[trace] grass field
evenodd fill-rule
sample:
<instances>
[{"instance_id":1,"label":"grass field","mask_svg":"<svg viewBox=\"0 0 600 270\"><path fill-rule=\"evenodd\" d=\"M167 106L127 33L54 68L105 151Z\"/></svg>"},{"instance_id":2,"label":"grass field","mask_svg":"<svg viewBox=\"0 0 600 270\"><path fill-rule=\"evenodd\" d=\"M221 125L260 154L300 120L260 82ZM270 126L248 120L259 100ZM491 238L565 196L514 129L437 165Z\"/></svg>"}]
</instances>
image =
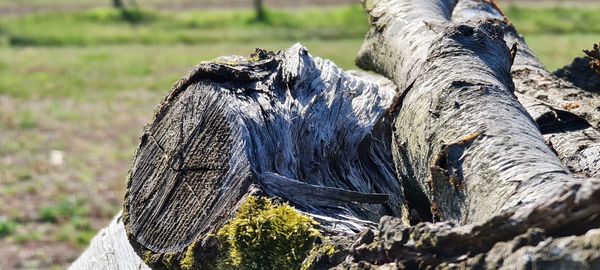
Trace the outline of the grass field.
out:
<instances>
[{"instance_id":1,"label":"grass field","mask_svg":"<svg viewBox=\"0 0 600 270\"><path fill-rule=\"evenodd\" d=\"M256 46L278 51L300 41L314 55L331 59L345 69L354 68L353 60L368 26L359 5L330 8L306 8L293 10L269 10L267 22L256 22L249 10L211 11L188 10L183 12L131 11L124 12L108 9L76 10L0 17L0 269L14 269L63 268L79 254L97 230L107 224L121 207L125 184L125 176L144 124L150 121L154 107L174 82L199 62L230 54L248 55ZM564 65L600 39L600 6L585 8L534 8L529 6L506 8L508 15L550 70Z\"/></svg>"}]
</instances>

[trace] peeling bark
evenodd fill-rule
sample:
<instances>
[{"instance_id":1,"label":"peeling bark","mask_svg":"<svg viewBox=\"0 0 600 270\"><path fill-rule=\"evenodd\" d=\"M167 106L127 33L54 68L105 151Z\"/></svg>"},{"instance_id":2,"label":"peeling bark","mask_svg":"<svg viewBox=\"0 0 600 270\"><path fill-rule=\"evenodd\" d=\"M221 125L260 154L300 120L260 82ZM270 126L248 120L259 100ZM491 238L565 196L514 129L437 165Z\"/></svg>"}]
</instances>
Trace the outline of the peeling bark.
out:
<instances>
[{"instance_id":1,"label":"peeling bark","mask_svg":"<svg viewBox=\"0 0 600 270\"><path fill-rule=\"evenodd\" d=\"M479 249L468 246L478 243L477 239L504 229L501 223L497 223L498 227L491 227L467 230L460 230L451 223L422 223L412 227L405 227L399 219L384 217L377 231L366 231L356 236L349 248L339 251L331 257L323 259L315 269L393 269L597 269L600 265L600 229L589 230L586 234L563 237L549 237L543 229L531 228L511 239L494 243L487 252L479 253Z\"/></svg>"}]
</instances>

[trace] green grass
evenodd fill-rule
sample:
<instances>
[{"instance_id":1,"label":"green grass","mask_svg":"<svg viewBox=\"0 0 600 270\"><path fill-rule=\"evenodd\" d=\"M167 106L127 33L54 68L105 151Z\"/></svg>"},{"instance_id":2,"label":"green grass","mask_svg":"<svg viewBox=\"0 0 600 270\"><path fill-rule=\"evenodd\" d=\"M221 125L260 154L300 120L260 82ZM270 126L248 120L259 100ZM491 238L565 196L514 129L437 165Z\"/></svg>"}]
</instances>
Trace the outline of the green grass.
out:
<instances>
[{"instance_id":1,"label":"green grass","mask_svg":"<svg viewBox=\"0 0 600 270\"><path fill-rule=\"evenodd\" d=\"M290 41L277 41L273 42L257 42L244 44L234 43L220 44L216 46L207 44L191 45L159 45L155 46L127 45L92 47L32 47L0 48L0 64L6 68L0 68L0 94L6 94L24 99L36 99L54 97L69 97L81 100L109 99L121 92L140 89L163 92L167 91L176 80L183 76L195 65L202 61L213 59L222 55L249 55L255 47L264 47L271 50L284 49L294 44ZM331 59L344 68L352 68L355 54L363 40L359 39L347 40L318 41L308 40L302 43L307 46L312 54ZM35 116L23 115L17 121L17 125L27 129L36 125Z\"/></svg>"},{"instance_id":2,"label":"green grass","mask_svg":"<svg viewBox=\"0 0 600 270\"><path fill-rule=\"evenodd\" d=\"M316 9L307 8L298 10L267 10L266 22L256 22L252 10L222 11L190 11L178 13L164 13L146 10L129 10L121 11L107 8L67 13L50 13L6 18L0 19L0 43L12 46L87 46L117 44L194 44L222 42L235 43L276 41L287 40L321 40L362 38L368 29L368 24L359 4L341 7ZM523 34L569 34L600 33L600 6L592 6L586 9L581 8L548 7L540 8L511 6L506 9L507 15Z\"/></svg>"},{"instance_id":3,"label":"green grass","mask_svg":"<svg viewBox=\"0 0 600 270\"><path fill-rule=\"evenodd\" d=\"M89 210L85 208L83 202L78 202L72 199L63 199L58 203L54 205L42 208L39 215L41 221L43 222L60 223L76 219L80 219L81 217L89 214Z\"/></svg>"},{"instance_id":4,"label":"green grass","mask_svg":"<svg viewBox=\"0 0 600 270\"><path fill-rule=\"evenodd\" d=\"M305 9L299 12L267 10L266 21L260 22L255 21L253 12L248 10L231 11L187 12L172 14L138 10L121 11L113 9L100 9L71 13L55 13L30 15L22 17L9 17L0 20L0 39L5 45L16 46L85 46L113 44L192 44L222 42L242 42L280 40L319 39L342 39L362 36L367 30L368 26L361 9L358 5L339 8L313 9Z\"/></svg>"},{"instance_id":5,"label":"green grass","mask_svg":"<svg viewBox=\"0 0 600 270\"><path fill-rule=\"evenodd\" d=\"M248 55L256 46L276 50L286 48L297 41L308 47L313 55L329 58L344 68L353 68L354 57L368 28L365 16L359 5L333 8L288 10L268 10L266 22L255 22L252 11L248 10L202 12L195 10L175 14L143 10L120 11L112 9L98 9L65 13L50 13L0 18L0 45L0 71L0 93L22 98L70 97L80 99L98 98L111 98L117 93L134 89L142 89L164 92L192 66L204 60L209 60L221 55L237 54ZM508 7L505 11L546 65L551 69L565 65L575 56L581 55L581 50L600 40L600 5L587 8L529 7ZM32 128L37 125L36 118L23 114L18 121L21 128Z\"/></svg>"},{"instance_id":6,"label":"green grass","mask_svg":"<svg viewBox=\"0 0 600 270\"><path fill-rule=\"evenodd\" d=\"M524 7L510 6L505 10L506 14L517 28L523 34L572 34L595 33L600 33L600 5L593 5L586 8L580 7L575 8L559 7Z\"/></svg>"},{"instance_id":7,"label":"green grass","mask_svg":"<svg viewBox=\"0 0 600 270\"><path fill-rule=\"evenodd\" d=\"M11 235L16 229L18 225L18 223L12 220L6 220L2 218L0 220L0 238L2 238Z\"/></svg>"},{"instance_id":8,"label":"green grass","mask_svg":"<svg viewBox=\"0 0 600 270\"><path fill-rule=\"evenodd\" d=\"M555 70L568 64L576 57L580 57L584 56L582 49L591 49L593 44L600 42L600 33L576 34L549 34L529 35L525 36L526 41L543 63L549 70Z\"/></svg>"}]
</instances>

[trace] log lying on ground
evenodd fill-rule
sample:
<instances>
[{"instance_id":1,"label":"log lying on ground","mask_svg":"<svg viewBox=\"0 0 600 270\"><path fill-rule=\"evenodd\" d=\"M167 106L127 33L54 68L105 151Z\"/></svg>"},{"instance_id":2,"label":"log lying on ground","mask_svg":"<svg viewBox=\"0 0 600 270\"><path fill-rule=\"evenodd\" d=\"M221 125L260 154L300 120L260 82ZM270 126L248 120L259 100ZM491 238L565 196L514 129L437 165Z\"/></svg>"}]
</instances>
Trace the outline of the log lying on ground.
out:
<instances>
[{"instance_id":1,"label":"log lying on ground","mask_svg":"<svg viewBox=\"0 0 600 270\"><path fill-rule=\"evenodd\" d=\"M131 171L123 218L131 246L154 268L179 267L183 255L193 247L208 264L216 256L214 238L210 237L229 220L248 195L255 194L281 198L317 220L339 248L337 252L317 259L314 268L387 266L412 268L447 267L527 267L529 261L518 256L530 252L555 258L553 267L575 262L585 267L595 266L598 231L587 231L600 225L600 182L571 174L546 143L538 127L547 122L546 115L555 114L551 128L561 127L561 119L582 119L591 124L595 118L575 110L566 118L557 105L533 100L527 109L541 112L534 120L516 98L511 78L511 56L503 38L502 27L488 22L461 20L454 1L414 0L410 1L368 1L366 5L374 27L361 53L360 64L389 76L398 87L396 92L379 78L371 75L344 73L325 60L313 59L299 45L276 55L260 51L251 59L231 57L200 65L177 85L159 108L154 121L145 131ZM377 230L376 223L382 215L402 216L410 213L412 224L420 220L445 222L421 223L409 227L406 219L383 218ZM342 239L359 231L354 244L346 245ZM389 119L390 114L394 119L393 141ZM564 256L552 251L569 247ZM589 163L579 170L596 170ZM76 266L86 265L87 255Z\"/></svg>"},{"instance_id":2,"label":"log lying on ground","mask_svg":"<svg viewBox=\"0 0 600 270\"><path fill-rule=\"evenodd\" d=\"M499 7L492 2L475 0L461 0L453 10L452 20L456 22L465 22L475 20L483 20L492 21L502 27L506 44L514 50L512 71L516 91L520 101L536 121L547 141L556 151L561 160L572 171L590 176L596 176L600 174L597 163L600 159L600 152L598 146L600 142L598 127L594 126L600 107L594 108L600 101L599 93L589 93L590 89L581 89L572 85L568 82L551 75L543 66L526 44L524 39L510 23ZM542 79L534 82L525 74L537 73ZM596 75L592 75L586 79L591 83L595 80ZM561 93L558 97L556 93L564 90L572 94ZM594 72L588 67L589 71L579 75L590 75L589 72ZM599 53L597 45L594 52ZM582 76L575 80L584 80ZM592 104L591 108L584 104ZM591 51L588 55L594 55Z\"/></svg>"},{"instance_id":3,"label":"log lying on ground","mask_svg":"<svg viewBox=\"0 0 600 270\"><path fill-rule=\"evenodd\" d=\"M597 267L600 255L597 251L597 231L591 231L582 236L552 239L534 234L547 241L532 240L527 230L532 227L545 228L544 234L556 236L583 233L598 226L598 180L580 178L565 171L543 171L559 163L548 147L544 147L542 135L513 95L513 85L509 78L511 58L502 38L504 34L500 26L487 22L450 18L449 14L477 14L473 8L486 1L460 1L455 10L453 1L367 1L365 5L373 25L357 61L362 66L382 73L406 88L395 124L394 143L403 146L393 150L403 184L421 189L434 204L432 213L442 213L439 218L451 221L432 224L424 222L408 229L395 220L396 226L380 228L379 237L359 237L355 245L339 253L347 252L342 267L364 269L380 265L391 267L424 268L432 267L447 268L471 267L476 268L528 268L532 265L559 268L571 265L582 268ZM473 201L501 204L516 196L532 200L488 212L471 210ZM462 137L452 132L480 124L486 125L481 133L488 136L471 142L473 136ZM578 119L585 124L581 129L589 128L595 117L581 112L582 118L572 114L553 120ZM520 178L528 174L506 174L503 169L525 171L538 161L543 165L527 179ZM455 185L455 176L464 176L464 187L444 189L444 185ZM480 221L469 216L451 214L463 210L480 215ZM564 188L563 195L543 196L552 193L549 187ZM528 252L537 252L533 261L518 256ZM468 202L453 208L440 208L462 200ZM552 121L550 129L565 127L560 121ZM480 178L495 183L487 187L476 181ZM548 105L543 110L558 114L556 107ZM527 106L535 113L540 104L535 102ZM511 190L508 197L498 199L505 189ZM414 204L410 194L405 194L410 206ZM443 162L435 154L441 147ZM512 177L516 177L519 185L511 186ZM462 133L481 136L476 130ZM538 123L549 123L538 116ZM416 105L432 104L424 109ZM405 193L414 190L405 186ZM447 166L439 171L440 163ZM456 221L467 225L456 226Z\"/></svg>"},{"instance_id":4,"label":"log lying on ground","mask_svg":"<svg viewBox=\"0 0 600 270\"><path fill-rule=\"evenodd\" d=\"M384 216L377 231L368 230L354 237L354 241L349 248L340 250L326 260L319 261L314 269L328 269L333 266L337 269L524 269L597 269L600 265L600 229L590 230L584 234L557 238L547 236L544 230L537 228L531 228L507 241L497 242L486 252L481 253L469 246L469 244L477 244L479 238L503 229L502 223L490 224L498 226L477 229L473 226L467 231L465 226L457 227L453 223L443 222L434 224L422 223L412 227L405 227L399 219Z\"/></svg>"},{"instance_id":5,"label":"log lying on ground","mask_svg":"<svg viewBox=\"0 0 600 270\"><path fill-rule=\"evenodd\" d=\"M535 123L515 97L511 76L511 55L504 42L502 29L495 24L478 21L463 23L450 22L454 1L433 0L419 1L382 1L366 1L366 6L372 26L357 62L364 68L375 70L392 79L399 87L409 85L403 92L398 114L394 124L394 159L403 182L409 206L418 204L425 200L431 203L431 213L420 213L423 217L433 216L433 220L453 220L463 224L486 221L499 214L514 211L514 225L538 226L555 232L567 229L566 225L586 219L574 212L596 213L600 208L600 183L594 179L582 179L570 174L545 142ZM571 194L583 200L571 209L555 209L557 217L550 223L532 217L534 210L551 201L561 204L557 199L566 194ZM415 189L423 191L425 198L419 198L417 204L413 201ZM588 225L598 225L598 219Z\"/></svg>"},{"instance_id":6,"label":"log lying on ground","mask_svg":"<svg viewBox=\"0 0 600 270\"><path fill-rule=\"evenodd\" d=\"M392 102L394 91L391 87L383 87L342 71L329 61L311 57L303 47L296 45L290 49L274 54L260 50L250 59L230 57L199 65L190 75L180 81L159 107L154 121L146 128L131 169L123 216L125 227L134 248L152 267L164 267L166 260L179 262L189 246L206 250L214 248L209 235L217 232L234 214L247 195L256 194L280 198L291 203L298 209L314 217L326 232L333 234L350 234L374 226L382 215L400 216L404 205L403 192L394 170L390 150L390 132L386 109Z\"/></svg>"},{"instance_id":7,"label":"log lying on ground","mask_svg":"<svg viewBox=\"0 0 600 270\"><path fill-rule=\"evenodd\" d=\"M504 39L507 45L511 47L516 44L516 52L512 69L513 78L516 91L526 95L543 101L576 114L588 121L593 128L600 129L600 93L587 91L576 86L567 81L557 77L547 70L535 56L533 52L527 45L523 37L519 35L514 27L503 14L497 5L491 4L490 1L484 1L472 0L466 1L460 0L452 16L453 21L462 22L470 20L492 20L501 25L504 31Z\"/></svg>"},{"instance_id":8,"label":"log lying on ground","mask_svg":"<svg viewBox=\"0 0 600 270\"><path fill-rule=\"evenodd\" d=\"M600 132L593 128L583 119L576 115L564 110L560 110L544 102L525 96L520 95L519 100L524 106L536 122L546 141L556 152L561 161L568 167L570 171L593 177L600 177Z\"/></svg>"}]
</instances>

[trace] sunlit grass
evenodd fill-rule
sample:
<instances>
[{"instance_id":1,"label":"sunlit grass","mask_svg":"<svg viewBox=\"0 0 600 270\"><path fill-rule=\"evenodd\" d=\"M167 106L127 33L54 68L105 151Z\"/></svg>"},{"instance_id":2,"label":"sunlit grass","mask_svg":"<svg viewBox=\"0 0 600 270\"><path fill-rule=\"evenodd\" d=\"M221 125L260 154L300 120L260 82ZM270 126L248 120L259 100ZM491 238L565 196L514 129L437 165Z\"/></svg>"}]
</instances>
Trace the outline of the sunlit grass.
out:
<instances>
[{"instance_id":1,"label":"sunlit grass","mask_svg":"<svg viewBox=\"0 0 600 270\"><path fill-rule=\"evenodd\" d=\"M358 4L340 7L267 10L265 21L257 22L252 10L220 10L204 11L196 10L174 13L145 10L120 10L104 8L78 12L33 14L24 16L8 16L0 19L0 44L15 46L90 46L114 44L195 44L234 43L304 40L354 39L363 37L369 27L362 9ZM587 8L543 7L544 8L508 6L505 10L507 15L523 34L567 34L600 33L600 5L593 5Z\"/></svg>"},{"instance_id":2,"label":"sunlit grass","mask_svg":"<svg viewBox=\"0 0 600 270\"><path fill-rule=\"evenodd\" d=\"M243 44L236 43L220 44L216 46L211 44L195 45L152 46L134 45L105 46L92 48L84 47L61 47L53 48L37 47L15 48L0 48L0 62L5 68L0 69L0 93L22 98L70 97L82 100L109 99L121 92L140 89L153 91L166 92L176 80L183 76L196 64L223 55L248 55L257 47L264 47L271 50L286 49L295 43L290 41L278 41L276 42L258 42ZM314 55L332 59L343 68L353 68L354 56L363 40L357 39L352 40L310 41L302 42ZM24 115L18 124L26 127L35 125L35 118Z\"/></svg>"},{"instance_id":3,"label":"sunlit grass","mask_svg":"<svg viewBox=\"0 0 600 270\"><path fill-rule=\"evenodd\" d=\"M367 21L358 5L342 7L318 9L310 8L298 11L282 10L267 10L265 21L257 22L252 11L248 10L224 11L193 11L177 13L165 13L143 10L130 10L100 9L70 13L37 14L20 17L8 17L0 20L0 40L4 45L17 46L88 46L112 44L191 44L223 42L243 42L309 39L340 39L362 37L368 29Z\"/></svg>"}]
</instances>

